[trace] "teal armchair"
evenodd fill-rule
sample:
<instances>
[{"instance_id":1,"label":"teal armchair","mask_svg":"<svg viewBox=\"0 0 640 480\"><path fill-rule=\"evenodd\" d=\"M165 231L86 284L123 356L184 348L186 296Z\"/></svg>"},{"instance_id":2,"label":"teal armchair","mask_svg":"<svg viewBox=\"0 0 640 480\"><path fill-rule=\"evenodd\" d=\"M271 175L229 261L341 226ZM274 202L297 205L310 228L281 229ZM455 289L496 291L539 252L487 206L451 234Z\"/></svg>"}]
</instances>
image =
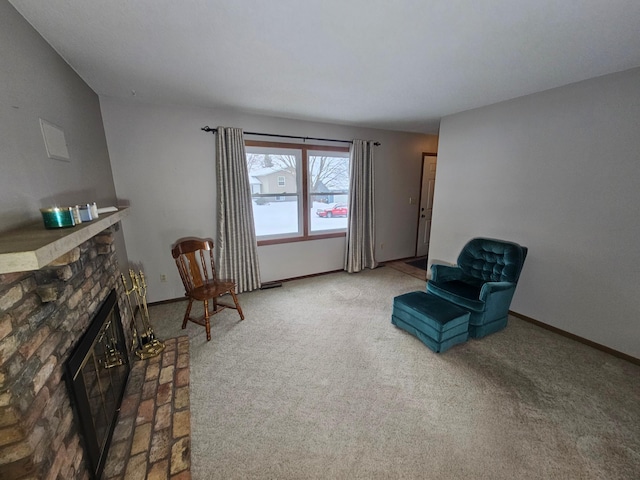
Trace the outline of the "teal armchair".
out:
<instances>
[{"instance_id":1,"label":"teal armchair","mask_svg":"<svg viewBox=\"0 0 640 480\"><path fill-rule=\"evenodd\" d=\"M457 305L470 312L469 325L469 335L473 338L479 338L506 328L509 308L527 253L527 248L512 242L486 238L474 238L465 245L458 257L457 266L439 265L431 265L432 278L427 285L427 292Z\"/></svg>"}]
</instances>

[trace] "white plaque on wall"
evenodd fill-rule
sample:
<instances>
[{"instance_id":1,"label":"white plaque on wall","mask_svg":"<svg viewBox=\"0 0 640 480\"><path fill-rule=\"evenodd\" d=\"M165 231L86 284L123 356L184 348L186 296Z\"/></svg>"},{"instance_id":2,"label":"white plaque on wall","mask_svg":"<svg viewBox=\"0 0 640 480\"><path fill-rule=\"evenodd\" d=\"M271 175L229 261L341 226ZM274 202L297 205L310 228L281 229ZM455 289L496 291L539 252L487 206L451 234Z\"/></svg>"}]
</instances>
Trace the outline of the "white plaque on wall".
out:
<instances>
[{"instance_id":1,"label":"white plaque on wall","mask_svg":"<svg viewBox=\"0 0 640 480\"><path fill-rule=\"evenodd\" d=\"M65 161L70 161L69 155L65 138L64 131L59 127L41 118L40 119L40 123L46 149L48 157L54 159Z\"/></svg>"}]
</instances>

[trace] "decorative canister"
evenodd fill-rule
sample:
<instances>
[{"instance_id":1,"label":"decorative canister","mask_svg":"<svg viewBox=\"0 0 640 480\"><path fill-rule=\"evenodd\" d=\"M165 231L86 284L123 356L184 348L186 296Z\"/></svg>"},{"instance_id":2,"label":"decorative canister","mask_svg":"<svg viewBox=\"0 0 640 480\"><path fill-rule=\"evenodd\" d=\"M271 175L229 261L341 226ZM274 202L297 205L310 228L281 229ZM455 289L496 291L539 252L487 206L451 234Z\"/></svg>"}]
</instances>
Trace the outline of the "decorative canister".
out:
<instances>
[{"instance_id":1,"label":"decorative canister","mask_svg":"<svg viewBox=\"0 0 640 480\"><path fill-rule=\"evenodd\" d=\"M63 228L76 226L75 225L72 207L52 207L40 209L43 219L45 228L50 229Z\"/></svg>"},{"instance_id":2,"label":"decorative canister","mask_svg":"<svg viewBox=\"0 0 640 480\"><path fill-rule=\"evenodd\" d=\"M92 214L91 211L91 207L88 203L84 205L80 206L79 211L80 209L80 216L83 222L87 222L93 220Z\"/></svg>"},{"instance_id":3,"label":"decorative canister","mask_svg":"<svg viewBox=\"0 0 640 480\"><path fill-rule=\"evenodd\" d=\"M73 215L76 226L77 225L83 222L82 221L80 214L80 209L79 205L74 205L76 206L72 207Z\"/></svg>"}]
</instances>

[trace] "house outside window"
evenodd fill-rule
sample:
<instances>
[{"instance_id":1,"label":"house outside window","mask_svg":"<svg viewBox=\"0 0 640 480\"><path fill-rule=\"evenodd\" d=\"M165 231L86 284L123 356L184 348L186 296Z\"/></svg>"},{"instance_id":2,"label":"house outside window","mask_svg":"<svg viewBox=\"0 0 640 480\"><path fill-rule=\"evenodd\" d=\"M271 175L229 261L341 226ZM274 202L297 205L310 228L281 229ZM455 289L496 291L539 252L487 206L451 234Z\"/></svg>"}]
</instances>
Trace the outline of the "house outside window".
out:
<instances>
[{"instance_id":1,"label":"house outside window","mask_svg":"<svg viewBox=\"0 0 640 480\"><path fill-rule=\"evenodd\" d=\"M259 245L318 239L345 235L348 220L349 168L349 147L322 146L246 141L247 164L251 187L256 234Z\"/></svg>"}]
</instances>

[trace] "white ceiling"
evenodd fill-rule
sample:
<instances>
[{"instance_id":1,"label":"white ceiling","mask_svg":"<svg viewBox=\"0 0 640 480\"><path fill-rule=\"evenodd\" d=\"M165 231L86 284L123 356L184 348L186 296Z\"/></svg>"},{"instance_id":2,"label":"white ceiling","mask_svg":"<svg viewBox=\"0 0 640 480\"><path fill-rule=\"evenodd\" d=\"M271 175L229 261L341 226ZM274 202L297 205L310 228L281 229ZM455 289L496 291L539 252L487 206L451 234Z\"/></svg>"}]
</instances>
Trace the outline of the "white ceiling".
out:
<instances>
[{"instance_id":1,"label":"white ceiling","mask_svg":"<svg viewBox=\"0 0 640 480\"><path fill-rule=\"evenodd\" d=\"M640 0L329 0L9 0L35 28L98 94L156 103L231 108L283 117L435 134L442 116L618 71L640 66Z\"/></svg>"}]
</instances>

